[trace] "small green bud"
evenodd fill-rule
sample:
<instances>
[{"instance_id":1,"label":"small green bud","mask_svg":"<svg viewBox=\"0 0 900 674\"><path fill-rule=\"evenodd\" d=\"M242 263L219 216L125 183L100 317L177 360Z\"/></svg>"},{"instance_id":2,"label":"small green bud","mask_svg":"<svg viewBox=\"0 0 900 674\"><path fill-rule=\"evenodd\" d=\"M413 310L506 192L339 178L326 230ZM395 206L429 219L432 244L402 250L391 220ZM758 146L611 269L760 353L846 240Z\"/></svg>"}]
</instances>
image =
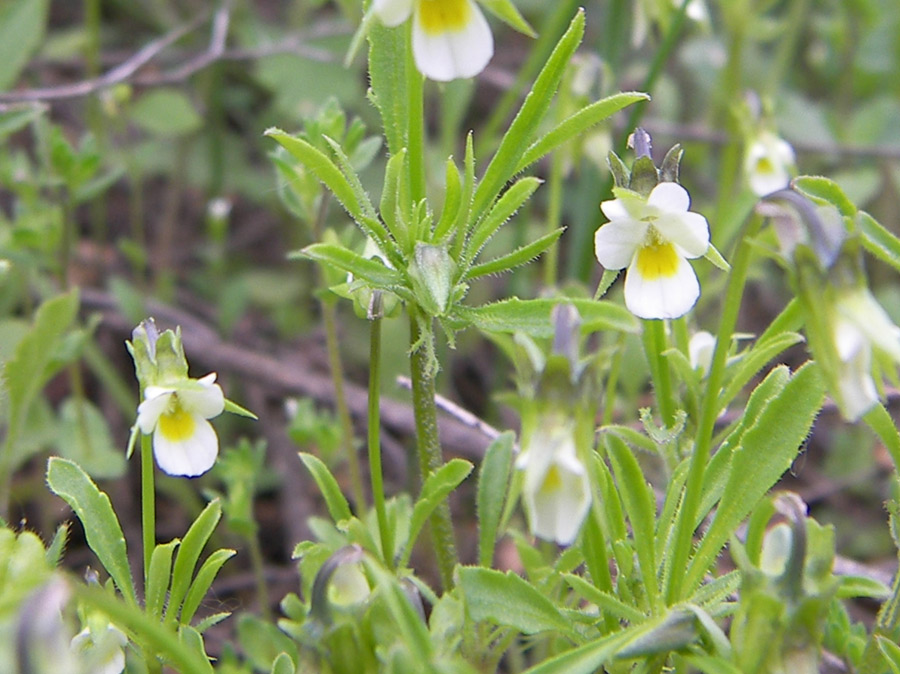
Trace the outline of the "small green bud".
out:
<instances>
[{"instance_id":1,"label":"small green bud","mask_svg":"<svg viewBox=\"0 0 900 674\"><path fill-rule=\"evenodd\" d=\"M167 330L160 334L154 320L150 318L142 322L133 330L131 342L125 343L134 360L137 376L142 392L147 386L160 385L181 381L188 378L188 367L182 344L180 328L175 331Z\"/></svg>"},{"instance_id":2,"label":"small green bud","mask_svg":"<svg viewBox=\"0 0 900 674\"><path fill-rule=\"evenodd\" d=\"M455 269L455 264L445 247L428 244L418 243L415 248L414 257L408 271L416 293L416 297L420 305L430 316L442 316L446 314L451 296L452 280Z\"/></svg>"}]
</instances>

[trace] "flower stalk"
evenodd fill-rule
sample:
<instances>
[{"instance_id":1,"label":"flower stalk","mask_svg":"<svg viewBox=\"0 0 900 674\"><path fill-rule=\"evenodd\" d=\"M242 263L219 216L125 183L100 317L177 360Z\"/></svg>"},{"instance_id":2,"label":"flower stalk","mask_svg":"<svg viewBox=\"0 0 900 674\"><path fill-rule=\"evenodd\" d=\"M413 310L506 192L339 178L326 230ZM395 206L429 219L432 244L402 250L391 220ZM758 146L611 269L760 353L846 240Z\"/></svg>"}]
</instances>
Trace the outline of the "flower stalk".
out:
<instances>
[{"instance_id":1,"label":"flower stalk","mask_svg":"<svg viewBox=\"0 0 900 674\"><path fill-rule=\"evenodd\" d=\"M380 441L380 369L382 302L381 292L373 292L370 310L370 350L368 400L368 459L373 503L375 508L384 563L392 570L394 566L393 552L394 546L392 533L387 517L385 499Z\"/></svg>"}]
</instances>

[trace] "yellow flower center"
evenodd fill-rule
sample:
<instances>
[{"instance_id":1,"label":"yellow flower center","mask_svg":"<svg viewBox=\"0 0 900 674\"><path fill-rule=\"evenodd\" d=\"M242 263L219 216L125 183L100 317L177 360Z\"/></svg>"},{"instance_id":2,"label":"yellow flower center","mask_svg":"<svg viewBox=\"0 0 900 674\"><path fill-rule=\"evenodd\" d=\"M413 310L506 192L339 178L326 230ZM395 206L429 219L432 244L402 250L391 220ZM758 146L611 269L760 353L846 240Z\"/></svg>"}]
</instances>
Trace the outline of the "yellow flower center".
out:
<instances>
[{"instance_id":1,"label":"yellow flower center","mask_svg":"<svg viewBox=\"0 0 900 674\"><path fill-rule=\"evenodd\" d=\"M638 249L636 262L637 270L644 279L655 280L661 278L669 278L676 275L679 261L679 257L674 247L671 243L654 239L648 244Z\"/></svg>"},{"instance_id":2,"label":"yellow flower center","mask_svg":"<svg viewBox=\"0 0 900 674\"><path fill-rule=\"evenodd\" d=\"M756 169L757 173L764 174L771 174L775 173L776 169L775 165L769 157L762 157L757 160L756 165Z\"/></svg>"},{"instance_id":3,"label":"yellow flower center","mask_svg":"<svg viewBox=\"0 0 900 674\"><path fill-rule=\"evenodd\" d=\"M172 394L172 400L168 408L160 417L158 423L158 431L170 442L181 442L193 436L196 428L196 424L193 417L181 406L177 398L177 394Z\"/></svg>"},{"instance_id":4,"label":"yellow flower center","mask_svg":"<svg viewBox=\"0 0 900 674\"><path fill-rule=\"evenodd\" d=\"M419 19L426 34L432 35L460 30L467 25L470 19L471 9L468 0L418 0L417 5Z\"/></svg>"},{"instance_id":5,"label":"yellow flower center","mask_svg":"<svg viewBox=\"0 0 900 674\"><path fill-rule=\"evenodd\" d=\"M556 465L551 465L545 474L544 481L541 487L541 492L555 492L560 490L563 485L559 470Z\"/></svg>"}]
</instances>

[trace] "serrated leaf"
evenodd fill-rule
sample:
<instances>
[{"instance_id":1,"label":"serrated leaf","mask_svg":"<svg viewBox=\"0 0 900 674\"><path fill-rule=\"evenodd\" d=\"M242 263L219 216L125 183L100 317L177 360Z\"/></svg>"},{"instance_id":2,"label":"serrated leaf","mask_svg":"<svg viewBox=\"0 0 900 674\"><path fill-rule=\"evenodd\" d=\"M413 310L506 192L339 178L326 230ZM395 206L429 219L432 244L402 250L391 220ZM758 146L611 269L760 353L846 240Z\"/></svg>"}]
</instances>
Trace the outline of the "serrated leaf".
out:
<instances>
[{"instance_id":1,"label":"serrated leaf","mask_svg":"<svg viewBox=\"0 0 900 674\"><path fill-rule=\"evenodd\" d=\"M839 576L839 583L836 596L840 599L863 597L884 601L891 596L891 588L879 581L865 576L851 575Z\"/></svg>"},{"instance_id":2,"label":"serrated leaf","mask_svg":"<svg viewBox=\"0 0 900 674\"><path fill-rule=\"evenodd\" d=\"M324 243L316 243L289 255L290 260L304 257L329 264L351 274L377 287L388 290L392 290L403 283L403 278L401 274L387 266L377 258L367 258L340 245Z\"/></svg>"},{"instance_id":3,"label":"serrated leaf","mask_svg":"<svg viewBox=\"0 0 900 674\"><path fill-rule=\"evenodd\" d=\"M638 623L643 621L645 617L639 610L632 606L623 602L613 595L602 591L580 576L573 574L567 573L563 575L563 580L579 595L585 600L596 605L605 613L612 614L615 618L633 623Z\"/></svg>"},{"instance_id":4,"label":"serrated leaf","mask_svg":"<svg viewBox=\"0 0 900 674\"><path fill-rule=\"evenodd\" d=\"M507 495L512 464L512 452L515 439L514 433L507 431L498 436L487 448L479 470L477 492L477 507L479 542L478 552L479 563L485 567L491 567L500 521Z\"/></svg>"},{"instance_id":5,"label":"serrated leaf","mask_svg":"<svg viewBox=\"0 0 900 674\"><path fill-rule=\"evenodd\" d=\"M369 38L370 45L369 56L369 76L371 84L370 98L380 113L390 154L395 155L407 146L406 131L409 125L409 109L406 83L407 75L406 51L407 47L404 31L385 27L377 20L372 22Z\"/></svg>"},{"instance_id":6,"label":"serrated leaf","mask_svg":"<svg viewBox=\"0 0 900 674\"><path fill-rule=\"evenodd\" d=\"M582 321L581 328L582 335L601 330L614 330L631 333L639 332L640 325L637 319L622 306L606 301L596 301L584 299L542 299L522 300L515 297L479 307L457 307L457 314L459 318L480 329L491 332L521 332L533 337L552 337L554 333L554 326L551 320L551 313L556 304L565 303L573 305L578 311Z\"/></svg>"},{"instance_id":7,"label":"serrated leaf","mask_svg":"<svg viewBox=\"0 0 900 674\"><path fill-rule=\"evenodd\" d=\"M495 199L505 184L513 175L532 138L550 105L573 53L580 43L584 32L584 11L580 9L557 44L540 73L508 130L501 140L499 148L490 162L475 192L472 212L477 220Z\"/></svg>"},{"instance_id":8,"label":"serrated leaf","mask_svg":"<svg viewBox=\"0 0 900 674\"><path fill-rule=\"evenodd\" d=\"M0 11L0 91L9 90L17 81L23 69L42 42L45 33L49 6L49 0L12 0L4 4Z\"/></svg>"},{"instance_id":9,"label":"serrated leaf","mask_svg":"<svg viewBox=\"0 0 900 674\"><path fill-rule=\"evenodd\" d=\"M193 579L194 571L200 556L222 515L221 503L217 499L210 502L191 525L181 542L173 565L171 591L165 617L165 622L170 625L174 623Z\"/></svg>"},{"instance_id":10,"label":"serrated leaf","mask_svg":"<svg viewBox=\"0 0 900 674\"><path fill-rule=\"evenodd\" d=\"M464 275L462 280L468 280L487 275L504 273L534 260L553 245L559 238L566 228L559 228L539 238L533 242L518 248L510 253L481 264L470 267Z\"/></svg>"},{"instance_id":11,"label":"serrated leaf","mask_svg":"<svg viewBox=\"0 0 900 674\"><path fill-rule=\"evenodd\" d=\"M439 243L453 232L460 210L463 206L462 177L452 158L447 160L445 175L445 192L444 203L440 218L435 226L433 233L433 240Z\"/></svg>"},{"instance_id":12,"label":"serrated leaf","mask_svg":"<svg viewBox=\"0 0 900 674\"><path fill-rule=\"evenodd\" d=\"M349 519L352 515L349 504L340 489L336 480L323 462L312 454L300 452L299 455L304 464L311 474L324 498L330 515L335 523Z\"/></svg>"},{"instance_id":13,"label":"serrated leaf","mask_svg":"<svg viewBox=\"0 0 900 674\"><path fill-rule=\"evenodd\" d=\"M862 244L872 255L892 266L896 270L900 271L900 239L879 223L865 211L859 211L855 217L855 224L862 237Z\"/></svg>"},{"instance_id":14,"label":"serrated leaf","mask_svg":"<svg viewBox=\"0 0 900 674\"><path fill-rule=\"evenodd\" d=\"M794 461L821 407L825 394L824 380L815 363L809 362L797 371L779 394L770 400L754 425L745 432L732 455L728 480L714 517L689 567L685 588L697 586L713 561L736 528Z\"/></svg>"},{"instance_id":15,"label":"serrated leaf","mask_svg":"<svg viewBox=\"0 0 900 674\"><path fill-rule=\"evenodd\" d=\"M99 490L96 485L84 471L72 461L57 457L51 457L48 462L47 481L50 490L67 502L82 523L88 544L121 593L131 605L136 605L135 592L128 559L126 543L121 527L107 495Z\"/></svg>"},{"instance_id":16,"label":"serrated leaf","mask_svg":"<svg viewBox=\"0 0 900 674\"><path fill-rule=\"evenodd\" d=\"M516 173L523 170L565 143L578 137L591 127L605 120L618 111L636 102L650 98L647 94L636 92L622 92L602 99L582 108L530 145L520 160L516 168Z\"/></svg>"},{"instance_id":17,"label":"serrated leaf","mask_svg":"<svg viewBox=\"0 0 900 674\"><path fill-rule=\"evenodd\" d=\"M430 474L424 482L421 493L414 506L410 521L408 542L402 558L404 565L409 558L413 546L422 528L435 509L472 471L473 465L468 461L457 458L448 462Z\"/></svg>"},{"instance_id":18,"label":"serrated leaf","mask_svg":"<svg viewBox=\"0 0 900 674\"><path fill-rule=\"evenodd\" d=\"M571 637L575 637L570 620L543 594L521 577L512 572L505 573L488 568L463 566L458 569L459 588L463 596L467 614L475 622L487 622L512 628L523 634L529 635L547 631L556 631Z\"/></svg>"},{"instance_id":19,"label":"serrated leaf","mask_svg":"<svg viewBox=\"0 0 900 674\"><path fill-rule=\"evenodd\" d=\"M477 223L466 241L465 252L465 259L467 263L475 259L488 240L506 223L532 195L542 183L540 179L533 177L526 177L518 181L511 186L488 212L481 221Z\"/></svg>"}]
</instances>

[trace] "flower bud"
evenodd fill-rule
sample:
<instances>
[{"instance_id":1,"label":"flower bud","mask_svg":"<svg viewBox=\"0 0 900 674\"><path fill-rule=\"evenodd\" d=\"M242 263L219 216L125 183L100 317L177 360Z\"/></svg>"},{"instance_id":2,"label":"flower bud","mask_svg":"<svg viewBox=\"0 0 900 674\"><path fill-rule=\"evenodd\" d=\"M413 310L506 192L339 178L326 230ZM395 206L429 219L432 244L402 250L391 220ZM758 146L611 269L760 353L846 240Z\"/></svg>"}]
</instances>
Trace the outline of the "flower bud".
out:
<instances>
[{"instance_id":1,"label":"flower bud","mask_svg":"<svg viewBox=\"0 0 900 674\"><path fill-rule=\"evenodd\" d=\"M450 300L455 264L444 246L419 243L415 249L414 258L409 267L409 273L419 303L428 314L434 316L441 316L445 314Z\"/></svg>"}]
</instances>

